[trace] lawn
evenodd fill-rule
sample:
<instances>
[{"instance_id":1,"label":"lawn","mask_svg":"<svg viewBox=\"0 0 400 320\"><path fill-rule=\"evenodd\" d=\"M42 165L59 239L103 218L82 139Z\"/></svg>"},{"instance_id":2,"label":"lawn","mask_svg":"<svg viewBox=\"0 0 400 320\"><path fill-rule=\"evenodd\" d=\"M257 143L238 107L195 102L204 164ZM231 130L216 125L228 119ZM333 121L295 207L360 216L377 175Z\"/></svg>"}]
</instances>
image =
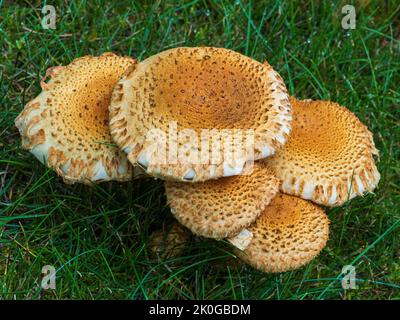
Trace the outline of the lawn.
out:
<instances>
[{"instance_id":1,"label":"lawn","mask_svg":"<svg viewBox=\"0 0 400 320\"><path fill-rule=\"evenodd\" d=\"M348 30L342 28L342 6L347 2L335 1L174 1L50 1L57 11L56 29L43 29L41 25L43 1L0 1L0 298L9 299L400 299L400 139L400 6L398 1L358 1L353 3L356 9L356 28ZM382 176L377 192L353 200L338 208L327 210L331 223L331 232L327 247L311 263L296 271L279 274L264 274L238 262L225 242L193 238L179 257L159 260L151 256L148 246L152 232L169 224L173 219L165 200L163 182L150 179L125 183L105 183L93 186L67 185L53 172L45 168L28 152L22 149L20 138L13 122L26 103L40 92L39 80L49 66L69 64L74 58L89 54L96 55L109 51L142 59L171 47L207 45L230 48L261 61L267 60L283 77L291 94L300 98L329 99L348 107L370 128L380 154L378 166ZM358 289L344 290L341 285L342 269L346 265L354 265ZM42 268L51 264L56 270L56 290L41 289Z\"/></svg>"}]
</instances>

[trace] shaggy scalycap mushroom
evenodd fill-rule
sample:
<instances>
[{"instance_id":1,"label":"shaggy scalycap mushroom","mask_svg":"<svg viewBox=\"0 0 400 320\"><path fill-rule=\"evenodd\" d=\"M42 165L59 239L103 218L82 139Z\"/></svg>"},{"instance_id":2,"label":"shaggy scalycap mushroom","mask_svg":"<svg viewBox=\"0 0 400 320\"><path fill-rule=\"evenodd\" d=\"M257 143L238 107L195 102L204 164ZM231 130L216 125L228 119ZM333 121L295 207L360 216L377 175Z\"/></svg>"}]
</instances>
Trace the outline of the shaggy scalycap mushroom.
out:
<instances>
[{"instance_id":1,"label":"shaggy scalycap mushroom","mask_svg":"<svg viewBox=\"0 0 400 320\"><path fill-rule=\"evenodd\" d=\"M166 227L165 230L158 230L154 232L151 236L151 240L149 244L149 248L153 254L157 255L160 259L168 259L178 257L182 252L190 239L190 232L180 224L175 222Z\"/></svg>"},{"instance_id":2,"label":"shaggy scalycap mushroom","mask_svg":"<svg viewBox=\"0 0 400 320\"><path fill-rule=\"evenodd\" d=\"M235 248L235 252L240 259L254 267L265 272L283 272L295 269L304 265L313 259L325 246L329 236L329 221L326 215L322 209L316 205L308 201L295 197L283 194L279 194L274 198L257 219L254 224L246 229L252 234L252 239L243 251Z\"/></svg>"},{"instance_id":3,"label":"shaggy scalycap mushroom","mask_svg":"<svg viewBox=\"0 0 400 320\"><path fill-rule=\"evenodd\" d=\"M380 175L374 162L373 156L378 156L378 151L375 147L372 134L351 111L333 102L325 101L298 100L291 97L293 111L292 132L285 146L275 155L265 160L274 171L277 177L282 180L281 191L285 193L298 196L326 206L337 206L354 197L373 190L379 182Z\"/></svg>"},{"instance_id":4,"label":"shaggy scalycap mushroom","mask_svg":"<svg viewBox=\"0 0 400 320\"><path fill-rule=\"evenodd\" d=\"M271 155L285 142L290 131L291 110L285 85L281 77L267 64L263 64L236 52L221 48L202 47L192 48L184 47L165 51L146 59L127 72L116 85L110 107L111 118L110 123L112 136L121 149L126 152L130 161L145 168L150 175L172 180L203 181L214 178L239 174L243 169L243 164L248 160L260 159ZM223 157L217 161L197 161L200 157L191 156L194 150L198 155L208 153L209 144L202 145L196 140L171 138L168 136L174 123L179 133L186 129L192 129L200 140L202 130L254 130L254 158L232 162ZM166 134L166 148L162 151L154 146L153 140L148 136L155 128ZM177 150L185 150L188 158L171 160ZM235 149L235 142L227 144L226 150Z\"/></svg>"},{"instance_id":5,"label":"shaggy scalycap mushroom","mask_svg":"<svg viewBox=\"0 0 400 320\"><path fill-rule=\"evenodd\" d=\"M76 59L70 65L54 67L47 70L46 77L51 77L48 82L41 81L42 92L27 104L15 122L21 134L23 148L30 150L39 160L53 169L68 183L80 182L85 183L112 180L128 180L131 176L131 166L124 153L114 146L109 130L109 119L108 108L113 87L121 75L128 67L136 63L133 59L126 57L120 57L111 53L105 53L98 57L86 56Z\"/></svg>"},{"instance_id":6,"label":"shaggy scalycap mushroom","mask_svg":"<svg viewBox=\"0 0 400 320\"><path fill-rule=\"evenodd\" d=\"M273 176L270 170L260 163L256 162L251 173L243 175L222 178L217 180L212 180L192 184L183 182L173 182L169 181L165 182L167 202L171 209L171 211L178 221L191 230L195 234L211 238L223 238L237 234L240 230L254 222L258 216L276 194L279 188L279 180Z\"/></svg>"}]
</instances>

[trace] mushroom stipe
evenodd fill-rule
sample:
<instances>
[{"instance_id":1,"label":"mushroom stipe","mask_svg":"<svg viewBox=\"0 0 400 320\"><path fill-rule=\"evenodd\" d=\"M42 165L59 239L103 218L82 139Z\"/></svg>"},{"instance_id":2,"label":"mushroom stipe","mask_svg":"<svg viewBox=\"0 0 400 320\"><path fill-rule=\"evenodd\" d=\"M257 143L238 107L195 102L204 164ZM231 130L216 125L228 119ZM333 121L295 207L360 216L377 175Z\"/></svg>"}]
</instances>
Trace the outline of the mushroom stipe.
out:
<instances>
[{"instance_id":1,"label":"mushroom stipe","mask_svg":"<svg viewBox=\"0 0 400 320\"><path fill-rule=\"evenodd\" d=\"M255 268L265 272L283 272L301 267L317 256L325 246L329 237L329 221L322 208L317 205L338 206L355 197L372 191L377 187L380 177L375 161L379 153L374 144L372 134L350 110L331 101L298 100L288 95L283 79L267 62L261 63L229 49L207 47L169 49L140 62L129 57L121 57L111 53L105 53L98 57L86 56L76 59L69 65L49 68L41 82L42 92L27 104L15 121L22 137L22 146L62 177L66 183L96 183L104 181L128 181L134 178L151 177L164 179L167 202L177 220L164 237L162 231L156 232L148 247L161 258L178 256L189 239L187 231L179 222L199 236L228 240L233 244L237 257ZM159 163L159 159L150 152L147 132L155 128L165 130L171 121L182 127L199 132L203 129L254 129L254 152L252 158L246 156L236 163L223 157L217 164L179 163ZM186 150L205 151L189 143L185 143ZM248 165L254 160L254 171L248 171ZM231 142L227 149L236 147L235 142Z\"/></svg>"}]
</instances>

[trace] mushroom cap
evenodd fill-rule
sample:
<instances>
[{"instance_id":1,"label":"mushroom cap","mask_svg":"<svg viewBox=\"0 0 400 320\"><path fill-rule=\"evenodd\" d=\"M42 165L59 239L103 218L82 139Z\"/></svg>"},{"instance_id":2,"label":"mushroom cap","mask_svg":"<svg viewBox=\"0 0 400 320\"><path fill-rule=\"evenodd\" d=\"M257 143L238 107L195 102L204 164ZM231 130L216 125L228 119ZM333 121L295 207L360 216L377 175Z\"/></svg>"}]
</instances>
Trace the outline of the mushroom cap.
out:
<instances>
[{"instance_id":1,"label":"mushroom cap","mask_svg":"<svg viewBox=\"0 0 400 320\"><path fill-rule=\"evenodd\" d=\"M110 107L110 126L112 136L121 149L127 153L130 162L139 164L146 169L148 174L168 180L201 181L239 174L243 169L245 162L264 158L272 154L285 142L290 131L291 109L286 88L282 78L266 63L262 64L250 58L228 49L207 47L183 47L165 51L150 57L138 64L137 68L126 72L115 87ZM210 143L199 143L204 132L209 132L210 138L221 142L220 148L215 146L211 149L220 151L221 158L210 156ZM244 137L255 140L251 147L252 152L245 153L239 145L238 140L244 144ZM232 161L225 155L234 150L242 154Z\"/></svg>"},{"instance_id":2,"label":"mushroom cap","mask_svg":"<svg viewBox=\"0 0 400 320\"><path fill-rule=\"evenodd\" d=\"M177 257L181 254L184 249L185 245L189 242L190 238L190 232L180 224L174 221L171 225L167 226L166 230L158 230L153 233L149 244L149 248L153 254L157 255L160 259L168 259Z\"/></svg>"},{"instance_id":3,"label":"mushroom cap","mask_svg":"<svg viewBox=\"0 0 400 320\"><path fill-rule=\"evenodd\" d=\"M255 162L252 171L246 174L191 184L191 183L168 181L165 182L167 201L175 218L182 224L191 230L195 234L211 238L223 238L237 234L241 230L254 222L259 215L277 193L279 189L279 180L272 175L271 170L259 162Z\"/></svg>"},{"instance_id":4,"label":"mushroom cap","mask_svg":"<svg viewBox=\"0 0 400 320\"><path fill-rule=\"evenodd\" d=\"M325 246L329 236L329 222L328 218L322 209L318 206L308 201L296 197L283 194L278 194L265 209L257 219L254 224L247 228L253 235L251 242L243 251L235 248L235 252L239 258L254 267L265 272L283 272L301 267L313 259Z\"/></svg>"},{"instance_id":5,"label":"mushroom cap","mask_svg":"<svg viewBox=\"0 0 400 320\"><path fill-rule=\"evenodd\" d=\"M361 195L367 191L372 191L378 184L380 175L374 162L373 156L378 156L378 151L375 147L372 135L366 126L350 111L334 102L326 101L299 100L290 98L293 110L292 132L285 146L272 157L268 158L266 162L274 171L277 177L282 180L281 191L285 193L298 196L326 206L338 206L357 195Z\"/></svg>"},{"instance_id":6,"label":"mushroom cap","mask_svg":"<svg viewBox=\"0 0 400 320\"><path fill-rule=\"evenodd\" d=\"M19 130L22 138L22 147L29 150L43 163L53 169L68 183L79 182L83 183L98 182L109 180L117 180L122 181L130 179L132 172L131 166L124 153L115 146L109 131L109 114L108 109L113 87L123 72L130 66L136 64L134 59L127 57L121 57L111 53L105 53L98 57L86 56L76 59L68 65L49 68L46 73L46 77L51 77L47 83L43 79L41 83L42 91L39 95L28 103L16 119L15 123Z\"/></svg>"}]
</instances>

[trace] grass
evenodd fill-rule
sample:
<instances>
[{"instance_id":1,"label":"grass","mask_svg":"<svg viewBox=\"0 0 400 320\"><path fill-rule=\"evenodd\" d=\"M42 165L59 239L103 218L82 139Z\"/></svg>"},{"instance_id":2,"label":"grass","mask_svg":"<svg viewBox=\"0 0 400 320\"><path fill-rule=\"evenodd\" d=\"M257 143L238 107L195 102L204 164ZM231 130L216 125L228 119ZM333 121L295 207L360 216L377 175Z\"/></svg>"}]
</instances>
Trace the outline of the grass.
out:
<instances>
[{"instance_id":1,"label":"grass","mask_svg":"<svg viewBox=\"0 0 400 320\"><path fill-rule=\"evenodd\" d=\"M399 144L400 94L400 7L397 1L361 1L354 3L357 13L357 24L355 30L343 30L341 26L341 6L348 2L330 1L200 1L139 1L50 1L57 11L57 29L43 30L40 25L42 1L0 1L0 297L7 299L323 299L400 299L400 226L399 202L400 148ZM381 182L375 193L352 201L339 208L327 210L331 221L331 236L327 246L317 258L301 269L281 274L265 274L238 263L225 243L195 238L178 258L160 261L152 259L147 246L152 232L172 220L160 181L146 181L123 183L105 183L97 186L65 185L59 177L38 163L31 154L21 149L19 135L12 122L26 103L40 92L39 80L49 66L67 64L74 58L88 54L98 55L107 51L144 58L171 47L209 45L231 48L261 61L266 59L284 78L291 94L301 98L330 99L349 107L371 130L380 153L379 169L382 175ZM41 290L40 285L43 265L53 265L57 271L57 290ZM356 266L358 290L345 290L341 288L342 267L349 264Z\"/></svg>"}]
</instances>

